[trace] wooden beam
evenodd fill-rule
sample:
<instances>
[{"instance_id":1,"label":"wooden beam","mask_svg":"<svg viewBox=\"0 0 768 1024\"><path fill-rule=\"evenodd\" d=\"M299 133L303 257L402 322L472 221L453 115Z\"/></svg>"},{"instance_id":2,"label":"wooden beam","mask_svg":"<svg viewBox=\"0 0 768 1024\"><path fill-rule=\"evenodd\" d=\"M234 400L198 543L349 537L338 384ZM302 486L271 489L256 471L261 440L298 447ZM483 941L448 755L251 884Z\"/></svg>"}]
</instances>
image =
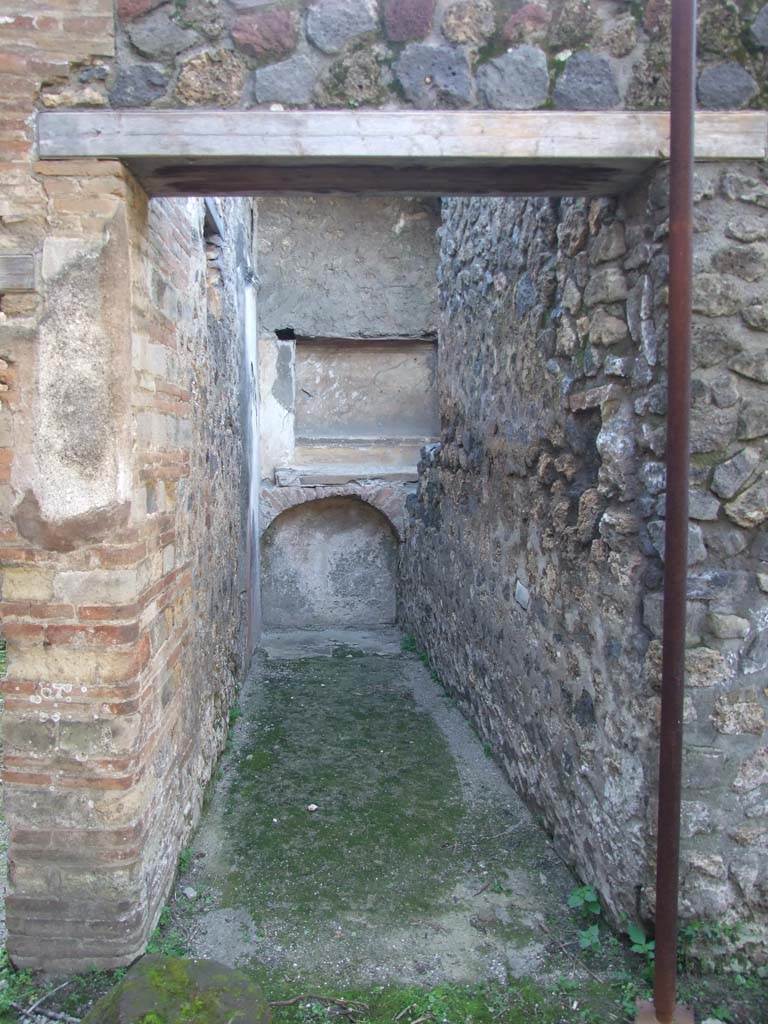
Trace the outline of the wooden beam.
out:
<instances>
[{"instance_id":1,"label":"wooden beam","mask_svg":"<svg viewBox=\"0 0 768 1024\"><path fill-rule=\"evenodd\" d=\"M125 161L150 196L264 195L294 193L330 194L334 193L423 195L428 196L468 195L603 195L619 193L630 187L651 164L643 161L591 164L573 162L532 164L485 162L480 158L475 163L405 162L400 165L352 162L332 164L298 163L285 164L246 162L234 164L202 160L186 164L132 159Z\"/></svg>"},{"instance_id":2,"label":"wooden beam","mask_svg":"<svg viewBox=\"0 0 768 1024\"><path fill-rule=\"evenodd\" d=\"M0 293L35 291L36 285L35 258L30 254L7 253L0 255Z\"/></svg>"},{"instance_id":3,"label":"wooden beam","mask_svg":"<svg viewBox=\"0 0 768 1024\"><path fill-rule=\"evenodd\" d=\"M425 162L453 159L520 161L595 161L664 159L669 153L669 117L667 113L626 111L579 112L575 111L512 112L500 111L398 111L394 112L312 111L302 112L153 110L149 111L51 111L38 113L39 148L42 158L85 157L128 159L213 159L230 162L293 159L299 160ZM697 157L701 159L744 158L760 159L767 156L768 114L761 112L701 112L697 117Z\"/></svg>"},{"instance_id":4,"label":"wooden beam","mask_svg":"<svg viewBox=\"0 0 768 1024\"><path fill-rule=\"evenodd\" d=\"M415 192L431 194L604 194L621 191L649 167L669 155L669 117L667 113L627 111L576 112L440 111L290 111L43 111L38 114L38 147L42 159L83 158L120 159L133 169L151 195L256 194L274 192ZM768 154L768 114L761 112L701 112L697 117L697 158L701 160L734 159L765 159Z\"/></svg>"}]
</instances>

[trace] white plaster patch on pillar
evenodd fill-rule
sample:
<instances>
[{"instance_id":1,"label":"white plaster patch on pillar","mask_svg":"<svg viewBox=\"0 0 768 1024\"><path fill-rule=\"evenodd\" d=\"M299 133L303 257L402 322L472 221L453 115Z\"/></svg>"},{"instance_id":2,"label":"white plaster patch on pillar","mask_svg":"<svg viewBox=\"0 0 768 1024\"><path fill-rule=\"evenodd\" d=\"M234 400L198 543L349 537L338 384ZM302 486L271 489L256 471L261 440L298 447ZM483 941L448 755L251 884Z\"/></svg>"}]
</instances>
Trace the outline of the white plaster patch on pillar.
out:
<instances>
[{"instance_id":1,"label":"white plaster patch on pillar","mask_svg":"<svg viewBox=\"0 0 768 1024\"><path fill-rule=\"evenodd\" d=\"M293 459L295 443L294 433L295 381L295 342L283 341L273 336L263 336L259 341L258 369L259 377L260 459L261 479L272 479L276 468L289 466Z\"/></svg>"},{"instance_id":2,"label":"white plaster patch on pillar","mask_svg":"<svg viewBox=\"0 0 768 1024\"><path fill-rule=\"evenodd\" d=\"M39 389L38 425L34 449L35 479L22 482L34 490L44 519L59 522L125 501L129 492L125 422L130 384L130 322L129 307L130 277L125 225L120 215L99 239L48 238L45 242L42 265L47 310L40 323L38 359Z\"/></svg>"}]
</instances>

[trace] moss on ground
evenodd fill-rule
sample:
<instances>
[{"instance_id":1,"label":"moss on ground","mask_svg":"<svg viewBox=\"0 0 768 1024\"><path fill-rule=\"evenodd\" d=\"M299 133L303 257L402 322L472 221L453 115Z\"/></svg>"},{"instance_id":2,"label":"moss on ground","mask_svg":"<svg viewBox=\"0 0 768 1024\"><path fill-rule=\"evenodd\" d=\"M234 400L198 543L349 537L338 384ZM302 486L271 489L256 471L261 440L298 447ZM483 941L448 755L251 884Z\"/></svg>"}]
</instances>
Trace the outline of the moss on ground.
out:
<instances>
[{"instance_id":1,"label":"moss on ground","mask_svg":"<svg viewBox=\"0 0 768 1024\"><path fill-rule=\"evenodd\" d=\"M460 870L455 848L467 819L458 773L448 745L430 716L417 708L410 693L391 684L391 659L372 657L363 659L342 653L340 657L308 659L273 667L260 695L259 713L242 748L226 804L224 827L233 867L224 884L224 903L246 906L257 921L265 915L279 913L299 924L349 911L391 920L435 911L455 884Z\"/></svg>"}]
</instances>

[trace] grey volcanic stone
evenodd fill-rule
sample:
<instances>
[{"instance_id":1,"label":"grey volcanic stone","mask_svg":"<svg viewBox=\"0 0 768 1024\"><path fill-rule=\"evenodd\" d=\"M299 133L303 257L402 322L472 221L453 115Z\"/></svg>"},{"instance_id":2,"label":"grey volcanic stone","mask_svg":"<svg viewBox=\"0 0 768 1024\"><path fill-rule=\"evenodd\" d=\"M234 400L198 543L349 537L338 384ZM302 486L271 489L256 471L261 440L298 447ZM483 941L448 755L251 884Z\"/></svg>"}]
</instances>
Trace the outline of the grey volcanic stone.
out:
<instances>
[{"instance_id":1,"label":"grey volcanic stone","mask_svg":"<svg viewBox=\"0 0 768 1024\"><path fill-rule=\"evenodd\" d=\"M695 564L706 559L707 553L701 529L697 524L689 523L688 528L688 565ZM655 520L648 523L648 532L652 543L663 561L665 548L665 524L663 520Z\"/></svg>"},{"instance_id":2,"label":"grey volcanic stone","mask_svg":"<svg viewBox=\"0 0 768 1024\"><path fill-rule=\"evenodd\" d=\"M584 295L584 302L587 308L600 303L609 304L620 302L626 299L628 295L626 277L621 269L614 267L607 267L594 272L587 285Z\"/></svg>"},{"instance_id":3,"label":"grey volcanic stone","mask_svg":"<svg viewBox=\"0 0 768 1024\"><path fill-rule=\"evenodd\" d=\"M737 433L738 419L738 407L733 407L722 409L714 406L707 405L692 409L690 427L690 441L692 453L713 452L719 451L735 439Z\"/></svg>"},{"instance_id":4,"label":"grey volcanic stone","mask_svg":"<svg viewBox=\"0 0 768 1024\"><path fill-rule=\"evenodd\" d=\"M693 292L693 311L710 317L729 316L738 312L740 303L740 297L734 286L734 282L725 279L718 274L700 273L695 276Z\"/></svg>"},{"instance_id":5,"label":"grey volcanic stone","mask_svg":"<svg viewBox=\"0 0 768 1024\"><path fill-rule=\"evenodd\" d=\"M765 4L758 13L751 25L751 34L756 43L761 47L768 48L768 4Z\"/></svg>"},{"instance_id":6,"label":"grey volcanic stone","mask_svg":"<svg viewBox=\"0 0 768 1024\"><path fill-rule=\"evenodd\" d=\"M725 507L726 514L738 525L749 528L759 526L768 518L768 471L764 471L751 485Z\"/></svg>"},{"instance_id":7,"label":"grey volcanic stone","mask_svg":"<svg viewBox=\"0 0 768 1024\"><path fill-rule=\"evenodd\" d=\"M308 10L306 26L307 35L311 42L325 53L336 53L343 49L346 44L357 37L376 30L378 24L375 5L371 0L320 0Z\"/></svg>"},{"instance_id":8,"label":"grey volcanic stone","mask_svg":"<svg viewBox=\"0 0 768 1024\"><path fill-rule=\"evenodd\" d=\"M472 83L467 52L462 48L414 43L405 47L395 67L395 72L408 100L420 107L435 107L441 104L460 106L468 105L472 98Z\"/></svg>"},{"instance_id":9,"label":"grey volcanic stone","mask_svg":"<svg viewBox=\"0 0 768 1024\"><path fill-rule=\"evenodd\" d=\"M159 68L146 65L136 65L120 69L113 85L109 92L109 99L112 106L118 108L138 107L148 105L165 93L169 79Z\"/></svg>"},{"instance_id":10,"label":"grey volcanic stone","mask_svg":"<svg viewBox=\"0 0 768 1024\"><path fill-rule=\"evenodd\" d=\"M318 74L317 69L305 55L298 55L278 63L266 66L255 71L252 77L254 97L258 103L272 102L293 105L307 104L311 101Z\"/></svg>"},{"instance_id":11,"label":"grey volcanic stone","mask_svg":"<svg viewBox=\"0 0 768 1024\"><path fill-rule=\"evenodd\" d=\"M760 352L744 352L737 356L730 362L729 367L741 376L763 383L768 385L768 352L762 351Z\"/></svg>"},{"instance_id":12,"label":"grey volcanic stone","mask_svg":"<svg viewBox=\"0 0 768 1024\"><path fill-rule=\"evenodd\" d=\"M182 27L172 19L165 8L161 8L134 22L127 25L127 33L134 47L145 57L169 59L198 43L202 39L197 32Z\"/></svg>"},{"instance_id":13,"label":"grey volcanic stone","mask_svg":"<svg viewBox=\"0 0 768 1024\"><path fill-rule=\"evenodd\" d=\"M689 488L689 518L698 521L715 521L718 517L720 506L718 499L711 494L701 491L696 488ZM666 492L662 492L657 499L656 511L659 516L664 517L666 502Z\"/></svg>"},{"instance_id":14,"label":"grey volcanic stone","mask_svg":"<svg viewBox=\"0 0 768 1024\"><path fill-rule=\"evenodd\" d=\"M751 328L758 331L768 331L768 306L760 302L756 302L744 307L741 311L741 316L745 323Z\"/></svg>"},{"instance_id":15,"label":"grey volcanic stone","mask_svg":"<svg viewBox=\"0 0 768 1024\"><path fill-rule=\"evenodd\" d=\"M758 93L758 86L755 80L742 66L735 62L725 62L706 69L699 76L697 87L698 100L702 107L709 109L736 109L744 107Z\"/></svg>"},{"instance_id":16,"label":"grey volcanic stone","mask_svg":"<svg viewBox=\"0 0 768 1024\"><path fill-rule=\"evenodd\" d=\"M711 489L723 499L730 499L744 486L754 473L760 461L758 453L751 449L743 449L728 460L718 465L714 472Z\"/></svg>"},{"instance_id":17,"label":"grey volcanic stone","mask_svg":"<svg viewBox=\"0 0 768 1024\"><path fill-rule=\"evenodd\" d=\"M750 243L768 239L768 223L754 217L740 216L728 221L725 230L726 236L741 242Z\"/></svg>"},{"instance_id":18,"label":"grey volcanic stone","mask_svg":"<svg viewBox=\"0 0 768 1024\"><path fill-rule=\"evenodd\" d=\"M755 439L768 435L768 407L761 401L752 399L742 403L738 424L738 438L745 440Z\"/></svg>"},{"instance_id":19,"label":"grey volcanic stone","mask_svg":"<svg viewBox=\"0 0 768 1024\"><path fill-rule=\"evenodd\" d=\"M527 45L523 45L513 49L481 66L477 73L478 90L485 105L495 109L531 109L542 106L547 100L549 88L549 78L546 56L540 48Z\"/></svg>"},{"instance_id":20,"label":"grey volcanic stone","mask_svg":"<svg viewBox=\"0 0 768 1024\"><path fill-rule=\"evenodd\" d=\"M424 38L430 30L435 7L435 0L384 0L383 7L383 19L387 38L394 42L404 42Z\"/></svg>"},{"instance_id":21,"label":"grey volcanic stone","mask_svg":"<svg viewBox=\"0 0 768 1024\"><path fill-rule=\"evenodd\" d=\"M586 51L574 54L568 61L556 84L554 94L554 106L560 109L593 110L614 108L619 104L620 98L617 84L613 69L609 61L604 57Z\"/></svg>"}]
</instances>

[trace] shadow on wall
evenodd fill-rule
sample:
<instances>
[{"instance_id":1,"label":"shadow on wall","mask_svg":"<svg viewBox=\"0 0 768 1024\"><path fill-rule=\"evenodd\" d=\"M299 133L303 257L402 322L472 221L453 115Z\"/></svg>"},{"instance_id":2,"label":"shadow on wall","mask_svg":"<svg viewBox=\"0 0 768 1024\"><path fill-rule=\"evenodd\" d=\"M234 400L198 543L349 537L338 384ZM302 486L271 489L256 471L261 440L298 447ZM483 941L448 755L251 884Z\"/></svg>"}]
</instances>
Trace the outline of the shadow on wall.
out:
<instances>
[{"instance_id":1,"label":"shadow on wall","mask_svg":"<svg viewBox=\"0 0 768 1024\"><path fill-rule=\"evenodd\" d=\"M268 627L317 628L392 624L396 617L397 538L391 523L379 510L354 496L311 501L285 511L270 524L262 539L262 604L264 625Z\"/></svg>"}]
</instances>

